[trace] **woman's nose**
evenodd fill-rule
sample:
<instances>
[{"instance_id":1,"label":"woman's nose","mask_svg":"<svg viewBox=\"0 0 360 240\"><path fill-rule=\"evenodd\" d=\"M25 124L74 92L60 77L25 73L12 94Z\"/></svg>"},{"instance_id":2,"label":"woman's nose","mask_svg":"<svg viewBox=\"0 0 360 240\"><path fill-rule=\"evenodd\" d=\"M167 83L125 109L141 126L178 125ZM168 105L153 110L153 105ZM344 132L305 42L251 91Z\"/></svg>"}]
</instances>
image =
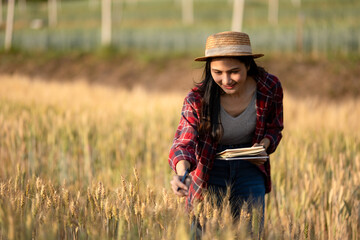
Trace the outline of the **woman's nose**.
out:
<instances>
[{"instance_id":1,"label":"woman's nose","mask_svg":"<svg viewBox=\"0 0 360 240\"><path fill-rule=\"evenodd\" d=\"M231 84L232 80L231 79L231 75L227 73L225 73L223 77L223 82L224 80L225 85L227 85Z\"/></svg>"}]
</instances>

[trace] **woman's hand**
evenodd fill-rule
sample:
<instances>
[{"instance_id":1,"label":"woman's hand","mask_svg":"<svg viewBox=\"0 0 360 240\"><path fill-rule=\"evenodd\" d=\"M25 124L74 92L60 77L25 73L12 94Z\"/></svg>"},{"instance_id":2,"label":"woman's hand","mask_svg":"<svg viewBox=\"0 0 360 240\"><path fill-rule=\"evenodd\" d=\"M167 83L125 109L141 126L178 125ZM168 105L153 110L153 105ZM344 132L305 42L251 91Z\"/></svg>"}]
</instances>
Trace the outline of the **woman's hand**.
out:
<instances>
[{"instance_id":1,"label":"woman's hand","mask_svg":"<svg viewBox=\"0 0 360 240\"><path fill-rule=\"evenodd\" d=\"M190 177L186 177L185 182L186 183L182 183L181 180L181 178L184 176L178 175L174 175L173 178L170 183L173 191L176 195L180 197L184 197L188 195L188 189L190 185L191 179L190 181Z\"/></svg>"},{"instance_id":2,"label":"woman's hand","mask_svg":"<svg viewBox=\"0 0 360 240\"><path fill-rule=\"evenodd\" d=\"M170 183L171 183L171 185L172 189L177 196L183 197L188 195L188 188L190 185L191 180L190 177L186 177L185 182L181 182L181 180L186 173L190 167L190 163L188 161L184 160L181 160L177 163L176 168L176 173L179 175L174 175L173 178Z\"/></svg>"},{"instance_id":3,"label":"woman's hand","mask_svg":"<svg viewBox=\"0 0 360 240\"><path fill-rule=\"evenodd\" d=\"M261 146L263 146L265 150L266 151L270 145L270 139L269 139L265 137L266 138L264 138L259 142L261 143L256 143L252 146L254 147Z\"/></svg>"},{"instance_id":4,"label":"woman's hand","mask_svg":"<svg viewBox=\"0 0 360 240\"><path fill-rule=\"evenodd\" d=\"M264 164L267 160L267 158L254 158L256 159L251 159L251 161L249 162L256 164L254 165L260 166ZM265 155L258 155L261 156L267 156L266 152Z\"/></svg>"},{"instance_id":5,"label":"woman's hand","mask_svg":"<svg viewBox=\"0 0 360 240\"><path fill-rule=\"evenodd\" d=\"M255 143L252 147L264 146L262 147L264 147L264 151L263 151L257 156L268 156L267 152L266 151L266 150L270 143L269 139L265 138L259 143ZM267 160L267 158L259 158L255 159L253 159L250 161L258 166L263 165Z\"/></svg>"}]
</instances>

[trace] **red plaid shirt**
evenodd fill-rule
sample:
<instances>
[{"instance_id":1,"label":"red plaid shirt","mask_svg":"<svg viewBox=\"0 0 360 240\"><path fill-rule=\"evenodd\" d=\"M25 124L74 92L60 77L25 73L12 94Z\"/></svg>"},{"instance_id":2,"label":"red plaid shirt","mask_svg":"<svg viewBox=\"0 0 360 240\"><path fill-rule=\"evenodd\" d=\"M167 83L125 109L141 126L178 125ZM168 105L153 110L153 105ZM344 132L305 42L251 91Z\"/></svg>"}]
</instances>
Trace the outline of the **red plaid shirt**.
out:
<instances>
[{"instance_id":1,"label":"red plaid shirt","mask_svg":"<svg viewBox=\"0 0 360 240\"><path fill-rule=\"evenodd\" d=\"M209 174L212 168L214 159L216 155L217 143L213 140L209 134L200 139L197 129L200 122L201 96L194 87L185 98L181 114L181 117L170 152L168 161L172 169L176 171L176 164L181 160L185 160L191 163L190 174L192 181L189 190L187 204L191 205L195 199L202 199L202 191L207 188L207 183L209 178ZM256 103L257 113L257 119L255 133L253 139L253 143L258 143L265 137L271 140L266 153L270 154L275 151L282 137L281 132L283 128L283 91L280 81L274 76L270 74L266 74L265 78L257 78L257 99ZM259 167L266 177L265 185L267 193L271 191L270 164L270 159L265 164Z\"/></svg>"}]
</instances>

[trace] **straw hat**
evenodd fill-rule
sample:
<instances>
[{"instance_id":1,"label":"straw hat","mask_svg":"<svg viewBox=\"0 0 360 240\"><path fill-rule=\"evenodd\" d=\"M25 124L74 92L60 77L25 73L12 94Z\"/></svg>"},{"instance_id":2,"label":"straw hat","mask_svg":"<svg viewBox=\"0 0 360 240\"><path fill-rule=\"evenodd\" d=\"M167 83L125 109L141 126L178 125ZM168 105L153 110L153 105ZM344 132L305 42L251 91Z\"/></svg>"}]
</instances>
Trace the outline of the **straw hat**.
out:
<instances>
[{"instance_id":1,"label":"straw hat","mask_svg":"<svg viewBox=\"0 0 360 240\"><path fill-rule=\"evenodd\" d=\"M240 56L251 56L254 58L258 58L264 56L264 54L253 54L252 52L250 40L249 36L245 33L241 32L228 31L226 32L222 32L211 35L207 38L205 52L205 56L201 57L195 58L195 61L205 61L209 58L217 57Z\"/></svg>"}]
</instances>

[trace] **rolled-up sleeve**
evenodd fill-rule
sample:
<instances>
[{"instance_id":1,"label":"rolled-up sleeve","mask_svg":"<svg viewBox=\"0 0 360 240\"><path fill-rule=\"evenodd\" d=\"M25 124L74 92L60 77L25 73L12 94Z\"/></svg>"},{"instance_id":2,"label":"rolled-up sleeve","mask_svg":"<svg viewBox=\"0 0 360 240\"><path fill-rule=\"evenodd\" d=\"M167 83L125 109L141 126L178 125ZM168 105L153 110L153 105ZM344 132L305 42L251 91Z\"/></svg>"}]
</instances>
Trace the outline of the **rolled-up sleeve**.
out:
<instances>
[{"instance_id":1,"label":"rolled-up sleeve","mask_svg":"<svg viewBox=\"0 0 360 240\"><path fill-rule=\"evenodd\" d=\"M268 154L273 153L276 149L282 137L282 131L284 127L283 124L283 92L282 87L280 82L278 81L273 90L274 93L271 105L270 106L269 113L271 113L267 116L266 123L266 130L265 135L264 137L268 138L270 141L270 145L267 150Z\"/></svg>"},{"instance_id":2,"label":"rolled-up sleeve","mask_svg":"<svg viewBox=\"0 0 360 240\"><path fill-rule=\"evenodd\" d=\"M193 92L190 92L185 99L183 105L180 122L176 131L173 143L171 148L168 160L170 165L172 169L176 172L176 165L180 160L184 160L188 161L191 165L191 170L195 170L197 163L196 156L195 152L198 141L198 133L197 128L199 120L198 112L198 103L195 97Z\"/></svg>"}]
</instances>

